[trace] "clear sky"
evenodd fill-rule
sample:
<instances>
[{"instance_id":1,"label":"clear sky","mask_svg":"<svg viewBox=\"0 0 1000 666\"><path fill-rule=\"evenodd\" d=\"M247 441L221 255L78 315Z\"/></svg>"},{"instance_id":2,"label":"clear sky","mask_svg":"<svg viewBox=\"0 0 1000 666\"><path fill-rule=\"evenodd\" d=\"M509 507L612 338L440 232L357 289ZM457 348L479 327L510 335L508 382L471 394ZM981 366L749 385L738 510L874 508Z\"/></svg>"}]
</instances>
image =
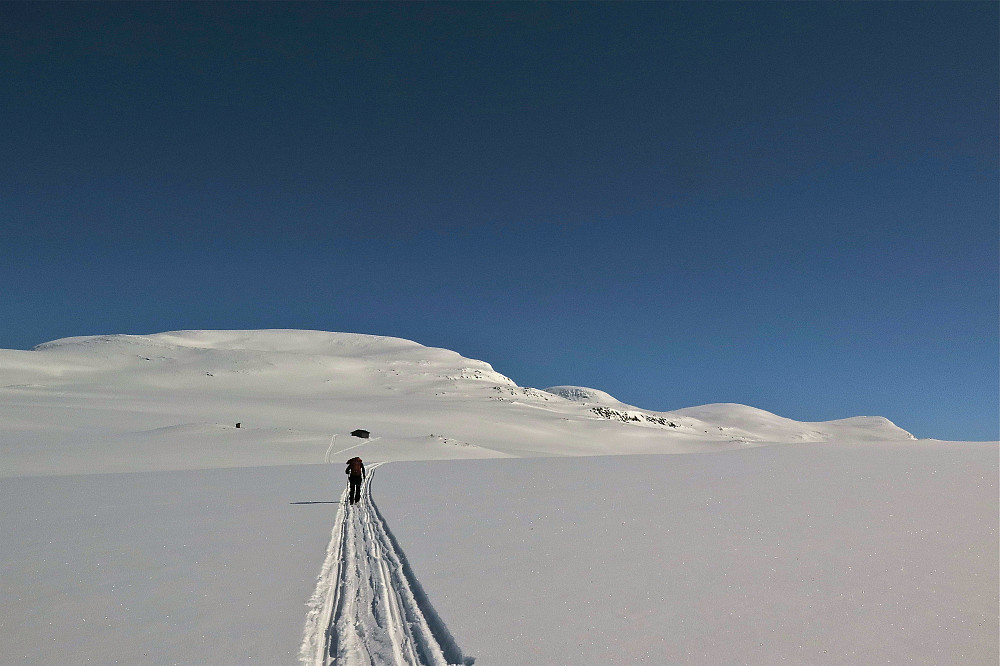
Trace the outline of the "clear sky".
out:
<instances>
[{"instance_id":1,"label":"clear sky","mask_svg":"<svg viewBox=\"0 0 1000 666\"><path fill-rule=\"evenodd\" d=\"M1000 370L998 259L998 3L698 3L568 4L0 4L0 347L24 349L63 336L190 329L303 328L400 336L488 361L523 386L574 384L599 388L642 408L664 410L713 402L740 402L803 421L881 414L920 437L997 440Z\"/></svg>"}]
</instances>

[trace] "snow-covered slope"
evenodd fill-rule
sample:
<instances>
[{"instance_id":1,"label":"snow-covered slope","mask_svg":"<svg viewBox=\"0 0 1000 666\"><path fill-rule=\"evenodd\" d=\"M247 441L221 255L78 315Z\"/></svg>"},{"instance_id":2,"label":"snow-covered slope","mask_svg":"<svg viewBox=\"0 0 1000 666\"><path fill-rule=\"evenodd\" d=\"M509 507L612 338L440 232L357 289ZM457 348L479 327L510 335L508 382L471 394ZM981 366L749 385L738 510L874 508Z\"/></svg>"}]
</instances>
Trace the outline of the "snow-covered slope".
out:
<instances>
[{"instance_id":1,"label":"snow-covered slope","mask_svg":"<svg viewBox=\"0 0 1000 666\"><path fill-rule=\"evenodd\" d=\"M863 416L824 422L799 422L773 414L764 410L739 404L723 403L680 409L667 412L653 412L624 404L606 392L591 388L574 386L556 386L545 391L588 406L593 412L628 423L663 425L662 421L681 432L688 430L722 440L746 443L761 442L817 442L835 440L879 440L915 439L912 435L885 418Z\"/></svg>"},{"instance_id":2,"label":"snow-covered slope","mask_svg":"<svg viewBox=\"0 0 1000 666\"><path fill-rule=\"evenodd\" d=\"M267 330L259 331L180 331L156 334L74 337L43 344L30 351L0 350L0 440L7 462L0 475L175 469L320 462L350 446L374 461L422 459L661 453L715 450L777 442L814 442L838 439L908 439L912 436L883 419L852 419L822 423L800 423L740 405L716 405L665 412L637 409L593 388L561 386L544 391L520 386L485 362L398 338L321 331ZM374 439L366 444L348 437L355 428L370 430Z\"/></svg>"},{"instance_id":3,"label":"snow-covered slope","mask_svg":"<svg viewBox=\"0 0 1000 666\"><path fill-rule=\"evenodd\" d=\"M559 396L571 401L617 408L623 408L628 409L629 407L606 392L596 389L586 387L565 385L565 386L548 387L545 391Z\"/></svg>"},{"instance_id":4,"label":"snow-covered slope","mask_svg":"<svg viewBox=\"0 0 1000 666\"><path fill-rule=\"evenodd\" d=\"M310 331L184 331L144 336L97 336L59 340L28 351L0 351L0 599L0 662L21 664L90 663L304 664L310 666L555 663L997 663L997 444L913 442L908 434L877 416L803 424L743 405L712 405L662 412L639 409L596 389L563 386L542 390L520 387L484 362L395 338ZM360 505L345 506L343 460L361 454L371 471ZM370 441L349 436L357 427L372 431Z\"/></svg>"},{"instance_id":5,"label":"snow-covered slope","mask_svg":"<svg viewBox=\"0 0 1000 666\"><path fill-rule=\"evenodd\" d=\"M862 416L823 422L797 422L760 409L738 404L722 403L681 409L672 413L680 417L693 417L731 434L742 433L746 436L777 441L796 441L871 440L916 439L884 417L872 416Z\"/></svg>"}]
</instances>

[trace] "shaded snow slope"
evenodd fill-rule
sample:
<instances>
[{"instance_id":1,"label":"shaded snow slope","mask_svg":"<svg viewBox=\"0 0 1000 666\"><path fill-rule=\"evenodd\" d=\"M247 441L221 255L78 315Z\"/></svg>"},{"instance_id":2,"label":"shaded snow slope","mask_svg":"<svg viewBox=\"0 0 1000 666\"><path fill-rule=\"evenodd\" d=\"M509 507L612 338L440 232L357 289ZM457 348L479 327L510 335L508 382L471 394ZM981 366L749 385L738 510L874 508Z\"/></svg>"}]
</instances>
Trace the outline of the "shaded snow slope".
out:
<instances>
[{"instance_id":1,"label":"shaded snow slope","mask_svg":"<svg viewBox=\"0 0 1000 666\"><path fill-rule=\"evenodd\" d=\"M348 448L374 462L390 460L691 452L783 442L824 441L832 438L905 439L911 436L883 419L860 419L823 423L801 423L743 406L713 406L658 413L625 405L602 391L580 387L553 387L546 391L518 386L487 363L399 338L317 331L265 330L261 331L180 331L156 334L74 337L43 344L30 351L0 350L0 446L6 461L0 475L152 470L322 462ZM372 432L373 440L363 443L348 435L359 428Z\"/></svg>"},{"instance_id":2,"label":"shaded snow slope","mask_svg":"<svg viewBox=\"0 0 1000 666\"><path fill-rule=\"evenodd\" d=\"M998 453L996 444L920 441L790 445L675 456L631 456L390 464L380 468L371 493L455 641L480 664L758 664L998 664Z\"/></svg>"},{"instance_id":3,"label":"shaded snow slope","mask_svg":"<svg viewBox=\"0 0 1000 666\"><path fill-rule=\"evenodd\" d=\"M0 478L0 560L3 564L0 579L0 663L42 666L57 664L123 664L149 666L168 664L296 664L307 607L321 565L342 485L331 466L306 465L253 468L15 478Z\"/></svg>"}]
</instances>

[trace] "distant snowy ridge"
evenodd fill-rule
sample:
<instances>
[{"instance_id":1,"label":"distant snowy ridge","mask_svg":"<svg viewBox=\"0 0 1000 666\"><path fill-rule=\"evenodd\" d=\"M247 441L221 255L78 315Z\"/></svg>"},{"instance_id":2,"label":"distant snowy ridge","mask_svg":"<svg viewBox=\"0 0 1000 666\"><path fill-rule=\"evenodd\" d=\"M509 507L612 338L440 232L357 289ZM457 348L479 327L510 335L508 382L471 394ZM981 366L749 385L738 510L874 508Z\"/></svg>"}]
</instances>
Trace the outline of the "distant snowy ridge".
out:
<instances>
[{"instance_id":1,"label":"distant snowy ridge","mask_svg":"<svg viewBox=\"0 0 1000 666\"><path fill-rule=\"evenodd\" d=\"M145 335L116 334L110 335L69 337L44 343L34 347L35 351L72 348L82 348L106 345L126 349L130 347L184 348L196 350L214 350L343 356L347 357L393 355L417 351L424 355L428 354L461 357L454 351L424 347L418 343L400 338L363 334L287 329L265 329L234 331L196 330L176 331Z\"/></svg>"},{"instance_id":2,"label":"distant snowy ridge","mask_svg":"<svg viewBox=\"0 0 1000 666\"><path fill-rule=\"evenodd\" d=\"M292 330L194 331L139 335L104 335L66 338L39 345L32 351L0 350L0 440L7 464L0 475L175 469L326 462L331 454L349 449L373 462L390 460L685 453L781 443L912 439L911 435L881 417L859 417L819 423L798 422L744 405L720 404L660 412L630 406L597 389L563 385L542 390L519 386L486 362L400 338L348 333ZM349 441L350 433L359 427L374 434L370 442Z\"/></svg>"},{"instance_id":3,"label":"distant snowy ridge","mask_svg":"<svg viewBox=\"0 0 1000 666\"><path fill-rule=\"evenodd\" d=\"M860 416L821 422L799 422L753 407L732 403L719 403L674 410L673 414L695 418L710 423L722 429L751 431L765 437L776 436L804 426L809 427L798 434L801 441L823 441L848 437L855 440L869 440L916 439L912 434L897 426L888 419L880 416Z\"/></svg>"},{"instance_id":4,"label":"distant snowy ridge","mask_svg":"<svg viewBox=\"0 0 1000 666\"><path fill-rule=\"evenodd\" d=\"M664 412L645 410L624 403L602 390L577 386L557 386L544 389L549 393L589 406L591 412L608 419L643 425L651 424L681 429L690 428L710 433L715 431L740 441L826 441L843 435L862 440L917 439L912 435L881 416L862 416L817 423L799 422L753 407L732 403L719 403Z\"/></svg>"},{"instance_id":5,"label":"distant snowy ridge","mask_svg":"<svg viewBox=\"0 0 1000 666\"><path fill-rule=\"evenodd\" d=\"M513 385L512 380L498 373L486 362L465 358L451 350L429 347L406 339L363 334L286 329L237 331L191 330L144 335L121 334L69 337L37 345L32 351L52 353L83 362L85 366L94 366L86 361L103 360L106 368L118 370L137 361L167 362L175 369L193 365L211 376L236 372L243 374L283 372L288 380L304 379L322 365L331 379L338 368L357 367L351 362L389 365L397 372L404 366L413 365L428 369L441 368L443 377L475 379Z\"/></svg>"}]
</instances>

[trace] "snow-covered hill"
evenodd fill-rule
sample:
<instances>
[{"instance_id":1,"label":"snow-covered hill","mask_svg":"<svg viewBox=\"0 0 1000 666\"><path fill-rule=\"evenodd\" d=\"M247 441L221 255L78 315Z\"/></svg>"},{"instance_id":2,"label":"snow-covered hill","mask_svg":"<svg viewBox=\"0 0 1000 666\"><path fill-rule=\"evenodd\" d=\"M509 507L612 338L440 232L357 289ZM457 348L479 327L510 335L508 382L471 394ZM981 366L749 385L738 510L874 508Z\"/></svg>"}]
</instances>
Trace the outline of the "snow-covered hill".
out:
<instances>
[{"instance_id":1,"label":"snow-covered hill","mask_svg":"<svg viewBox=\"0 0 1000 666\"><path fill-rule=\"evenodd\" d=\"M520 386L482 361L395 338L311 331L182 331L142 336L116 335L60 339L28 351L0 350L0 606L0 662L39 665L56 663L370 665L724 663L997 663L997 445L918 441L883 418L867 417L804 424L744 405L720 404L657 412L628 405L597 389L563 386L542 390ZM362 503L345 506L343 461L357 453L369 465ZM356 428L372 432L368 441L349 435Z\"/></svg>"},{"instance_id":2,"label":"snow-covered hill","mask_svg":"<svg viewBox=\"0 0 1000 666\"><path fill-rule=\"evenodd\" d=\"M180 331L148 335L113 335L66 338L40 345L31 351L0 350L0 436L8 463L0 473L8 475L170 469L323 462L340 450L360 444L357 451L373 461L422 459L662 453L717 450L779 442L819 442L834 439L913 439L886 419L851 419L821 423L800 423L742 405L714 405L659 413L624 404L598 389L564 386L541 390L519 386L485 362L402 339L359 334L290 330L256 331ZM373 433L368 444L348 437L358 427Z\"/></svg>"}]
</instances>

